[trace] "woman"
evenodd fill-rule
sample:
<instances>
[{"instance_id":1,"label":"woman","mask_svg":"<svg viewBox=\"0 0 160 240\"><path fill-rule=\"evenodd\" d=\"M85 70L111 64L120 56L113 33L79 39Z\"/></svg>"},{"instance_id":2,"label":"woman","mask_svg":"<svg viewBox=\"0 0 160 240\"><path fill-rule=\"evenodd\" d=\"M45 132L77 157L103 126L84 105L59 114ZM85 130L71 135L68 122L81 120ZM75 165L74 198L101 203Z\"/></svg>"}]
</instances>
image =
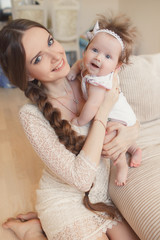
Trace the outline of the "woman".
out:
<instances>
[{"instance_id":1,"label":"woman","mask_svg":"<svg viewBox=\"0 0 160 240\"><path fill-rule=\"evenodd\" d=\"M111 202L108 196L108 174L107 161L101 157L101 152L105 155L115 158L120 157L123 153L132 143L135 139L137 127L126 128L118 125L107 126L107 122L108 114L118 98L119 90L116 76L114 83L113 90L106 94L103 103L100 107L91 125L91 126L78 127L70 124L71 120L77 116L81 110L84 104L80 89L80 82L76 80L70 84L67 80L66 77L70 70L64 50L61 46L44 27L37 23L27 20L22 19L20 20L14 20L1 30L0 35L0 62L5 73L12 83L24 91L26 96L31 100L32 104L28 104L23 107L20 112L20 118L25 131L32 145L43 161L46 166L41 178L39 188L37 191L37 203L36 208L43 228L47 236L48 240L53 239L72 239L76 240L89 239L121 239L126 240L138 238L127 224L121 217ZM19 216L18 219L10 219L2 226L12 229L17 235L19 239L34 240L38 240L45 239L36 215L31 213L23 216ZM120 132L114 141L108 143L110 136L105 138L106 126L108 127L106 132L113 134L113 130ZM126 133L126 139L121 141ZM22 219L30 221L21 222ZM132 140L130 134L133 134Z\"/></svg>"}]
</instances>

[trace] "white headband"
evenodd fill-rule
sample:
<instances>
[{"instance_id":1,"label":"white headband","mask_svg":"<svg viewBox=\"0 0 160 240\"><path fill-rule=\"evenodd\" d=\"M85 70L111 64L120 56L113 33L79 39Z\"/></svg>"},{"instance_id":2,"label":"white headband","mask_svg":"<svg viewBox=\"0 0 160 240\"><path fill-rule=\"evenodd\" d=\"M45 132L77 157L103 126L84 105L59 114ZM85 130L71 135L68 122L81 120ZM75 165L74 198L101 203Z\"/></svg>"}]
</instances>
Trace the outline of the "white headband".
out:
<instances>
[{"instance_id":1,"label":"white headband","mask_svg":"<svg viewBox=\"0 0 160 240\"><path fill-rule=\"evenodd\" d=\"M98 21L97 21L94 27L92 32L87 32L87 36L90 42L93 38L94 38L97 33L104 32L109 34L116 38L119 42L121 46L123 52L124 48L124 44L120 36L114 32L108 29L99 29L99 25Z\"/></svg>"}]
</instances>

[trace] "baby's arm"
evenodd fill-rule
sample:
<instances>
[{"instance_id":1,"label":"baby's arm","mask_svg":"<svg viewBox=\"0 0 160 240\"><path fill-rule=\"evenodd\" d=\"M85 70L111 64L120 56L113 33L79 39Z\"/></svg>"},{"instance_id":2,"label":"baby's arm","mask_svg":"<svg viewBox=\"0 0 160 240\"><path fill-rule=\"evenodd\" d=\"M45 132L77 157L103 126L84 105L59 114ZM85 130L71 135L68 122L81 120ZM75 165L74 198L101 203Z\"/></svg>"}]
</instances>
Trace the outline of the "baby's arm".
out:
<instances>
[{"instance_id":1,"label":"baby's arm","mask_svg":"<svg viewBox=\"0 0 160 240\"><path fill-rule=\"evenodd\" d=\"M72 81L75 80L76 76L80 73L81 69L82 59L78 60L73 64L73 65L70 70L69 74L67 76L68 80Z\"/></svg>"},{"instance_id":2,"label":"baby's arm","mask_svg":"<svg viewBox=\"0 0 160 240\"><path fill-rule=\"evenodd\" d=\"M101 104L104 98L104 95L106 91L106 89L101 87L94 86L90 84L89 83L88 94L88 99L84 105L80 114L79 117L73 119L72 122L73 124L77 125L82 126L86 124L91 120L93 119L97 112L99 107Z\"/></svg>"}]
</instances>

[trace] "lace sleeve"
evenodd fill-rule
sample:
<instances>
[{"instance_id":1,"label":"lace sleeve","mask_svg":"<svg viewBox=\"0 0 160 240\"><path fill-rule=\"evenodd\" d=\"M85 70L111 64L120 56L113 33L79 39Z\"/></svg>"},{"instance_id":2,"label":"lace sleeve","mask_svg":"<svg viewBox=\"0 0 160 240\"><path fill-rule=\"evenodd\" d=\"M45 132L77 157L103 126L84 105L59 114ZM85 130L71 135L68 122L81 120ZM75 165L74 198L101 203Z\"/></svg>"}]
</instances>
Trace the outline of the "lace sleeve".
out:
<instances>
[{"instance_id":1,"label":"lace sleeve","mask_svg":"<svg viewBox=\"0 0 160 240\"><path fill-rule=\"evenodd\" d=\"M20 113L20 120L27 136L34 149L47 167L51 170L54 174L65 182L75 187L81 191L88 191L90 188L94 180L96 172L96 167L85 155L82 150L77 156L65 148L65 146L59 142L58 138L53 129L48 122L37 108L35 105L27 104L21 108Z\"/></svg>"}]
</instances>

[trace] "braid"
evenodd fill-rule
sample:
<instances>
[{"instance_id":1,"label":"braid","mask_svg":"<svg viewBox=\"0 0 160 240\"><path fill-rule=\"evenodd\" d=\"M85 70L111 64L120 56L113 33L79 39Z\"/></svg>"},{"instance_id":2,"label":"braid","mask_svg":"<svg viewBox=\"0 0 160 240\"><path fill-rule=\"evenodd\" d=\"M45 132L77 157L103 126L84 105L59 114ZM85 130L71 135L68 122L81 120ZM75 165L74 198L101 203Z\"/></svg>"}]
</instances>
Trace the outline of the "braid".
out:
<instances>
[{"instance_id":1,"label":"braid","mask_svg":"<svg viewBox=\"0 0 160 240\"><path fill-rule=\"evenodd\" d=\"M64 120L61 119L61 113L57 108L53 108L53 106L47 100L47 96L42 88L38 86L38 82L39 81L35 80L33 81L28 83L28 87L25 92L26 97L28 97L32 102L38 106L39 110L43 113L44 117L48 120L51 126L55 131L58 137L60 142L70 151L75 154L78 155L78 154L82 148L85 140L85 136L78 136L76 132L72 130L71 126L68 121ZM90 192L86 192L83 201L85 207L94 212L98 211L107 213L110 217L112 219L117 216L117 214L115 208L111 206L109 206L104 203L100 202L101 203L92 204L89 199L88 194Z\"/></svg>"},{"instance_id":2,"label":"braid","mask_svg":"<svg viewBox=\"0 0 160 240\"><path fill-rule=\"evenodd\" d=\"M84 193L86 194L85 195L83 199L83 204L84 202L85 207L93 212L102 212L107 213L107 216L106 217L111 219L113 220L114 218L118 218L118 209L117 209L113 206L105 204L104 202L92 203L90 201L88 195L89 195L89 191ZM109 214L109 218L108 216Z\"/></svg>"},{"instance_id":3,"label":"braid","mask_svg":"<svg viewBox=\"0 0 160 240\"><path fill-rule=\"evenodd\" d=\"M51 103L47 101L47 96L42 88L38 86L38 82L39 81L35 80L33 81L28 83L28 86L25 92L26 97L30 99L32 103L36 104L41 112L42 112L44 116L49 122L51 126L55 131L60 141L68 150L77 155L80 151L81 150L84 143L85 137L83 136L78 136L76 132L72 130L71 126L67 120L62 120L61 117L61 113L57 108L53 108L52 104Z\"/></svg>"},{"instance_id":4,"label":"braid","mask_svg":"<svg viewBox=\"0 0 160 240\"><path fill-rule=\"evenodd\" d=\"M42 88L38 86L38 82L39 81L35 80L33 81L28 83L28 87L25 91L25 95L32 101L32 103L36 104L41 112L42 112L44 116L49 122L51 126L55 131L58 137L60 142L70 151L75 154L78 155L84 144L85 138L84 136L78 136L76 132L72 130L71 126L67 120L62 120L61 117L61 113L57 108L53 108L52 104L51 103L47 101L47 96ZM107 213L110 217L112 219L117 216L117 214L115 208L111 206L106 205L106 204L101 202L101 203L92 204L89 199L88 194L90 192L86 192L83 201L85 207L94 212L98 211Z\"/></svg>"},{"instance_id":5,"label":"braid","mask_svg":"<svg viewBox=\"0 0 160 240\"><path fill-rule=\"evenodd\" d=\"M25 92L26 97L30 99L32 103L38 106L39 110L43 113L44 117L48 120L51 126L54 130L58 136L59 140L68 150L77 155L78 155L84 144L85 138L84 136L79 136L71 127L68 121L61 119L61 113L58 109L53 107L48 101L47 96L44 91L42 87L38 86L38 80L28 81L26 70L25 51L22 42L22 38L25 31L34 27L39 27L45 29L48 33L48 30L38 23L29 20L23 19L17 19L12 21L0 31L0 62L3 69L5 73L13 85L18 86L21 90ZM97 205L91 204L88 197L88 193L85 194L84 200L84 204L89 210L94 211L103 211L114 217L115 213L107 206L105 207L103 203Z\"/></svg>"}]
</instances>

